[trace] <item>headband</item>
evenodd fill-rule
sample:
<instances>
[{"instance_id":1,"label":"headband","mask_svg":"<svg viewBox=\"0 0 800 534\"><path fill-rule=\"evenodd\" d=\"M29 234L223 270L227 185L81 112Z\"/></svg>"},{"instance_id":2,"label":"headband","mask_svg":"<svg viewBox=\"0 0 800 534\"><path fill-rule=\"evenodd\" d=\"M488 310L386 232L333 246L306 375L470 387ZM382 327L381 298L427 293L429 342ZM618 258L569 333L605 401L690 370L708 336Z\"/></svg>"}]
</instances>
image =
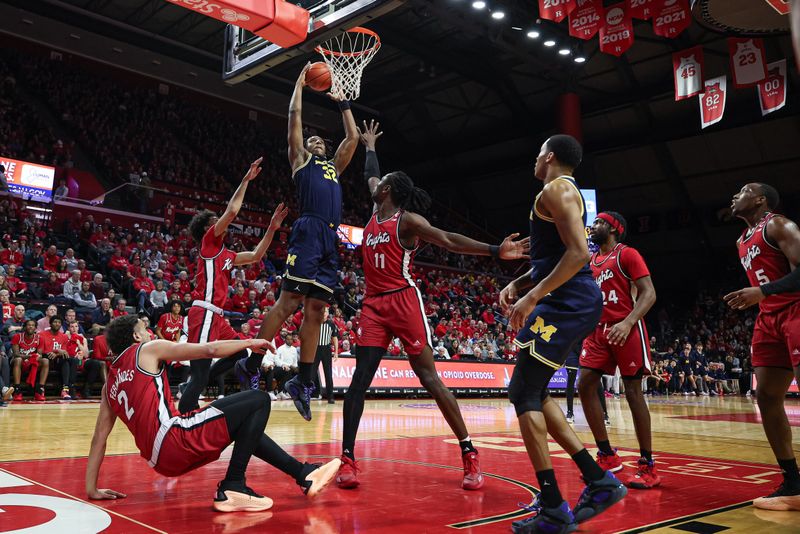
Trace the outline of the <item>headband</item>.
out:
<instances>
[{"instance_id":1,"label":"headband","mask_svg":"<svg viewBox=\"0 0 800 534\"><path fill-rule=\"evenodd\" d=\"M625 233L625 228L620 220L606 212L603 212L599 214L598 213L597 218L603 220L609 224L612 228L616 230L620 237Z\"/></svg>"}]
</instances>

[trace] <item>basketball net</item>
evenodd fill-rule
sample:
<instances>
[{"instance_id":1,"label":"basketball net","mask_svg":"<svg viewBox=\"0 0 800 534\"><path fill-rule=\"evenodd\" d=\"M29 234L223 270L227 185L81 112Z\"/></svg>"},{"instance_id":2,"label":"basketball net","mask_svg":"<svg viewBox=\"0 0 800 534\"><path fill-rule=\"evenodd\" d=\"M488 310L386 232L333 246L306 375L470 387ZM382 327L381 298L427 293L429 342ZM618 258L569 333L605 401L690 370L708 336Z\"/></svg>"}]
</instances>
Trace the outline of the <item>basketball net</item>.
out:
<instances>
[{"instance_id":1,"label":"basketball net","mask_svg":"<svg viewBox=\"0 0 800 534\"><path fill-rule=\"evenodd\" d=\"M333 94L340 90L346 100L356 100L359 96L363 70L380 48L380 38L375 32L361 27L355 27L324 42L315 49L321 54L331 73L332 89Z\"/></svg>"}]
</instances>

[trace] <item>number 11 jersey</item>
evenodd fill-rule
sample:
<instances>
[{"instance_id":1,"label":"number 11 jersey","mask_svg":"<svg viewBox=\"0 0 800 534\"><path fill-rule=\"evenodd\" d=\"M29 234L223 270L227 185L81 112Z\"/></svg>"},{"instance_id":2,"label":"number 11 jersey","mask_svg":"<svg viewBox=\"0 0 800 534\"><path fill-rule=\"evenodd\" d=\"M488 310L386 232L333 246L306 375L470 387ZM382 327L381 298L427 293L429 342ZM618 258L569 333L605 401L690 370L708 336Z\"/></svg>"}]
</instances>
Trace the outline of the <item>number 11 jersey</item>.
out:
<instances>
[{"instance_id":1,"label":"number 11 jersey","mask_svg":"<svg viewBox=\"0 0 800 534\"><path fill-rule=\"evenodd\" d=\"M394 291L408 287L416 287L412 275L412 263L417 247L410 249L404 247L400 241L399 232L399 224L404 211L400 210L382 222L378 217L377 211L373 214L364 231L362 246L363 263L366 285L366 296L372 296Z\"/></svg>"}]
</instances>

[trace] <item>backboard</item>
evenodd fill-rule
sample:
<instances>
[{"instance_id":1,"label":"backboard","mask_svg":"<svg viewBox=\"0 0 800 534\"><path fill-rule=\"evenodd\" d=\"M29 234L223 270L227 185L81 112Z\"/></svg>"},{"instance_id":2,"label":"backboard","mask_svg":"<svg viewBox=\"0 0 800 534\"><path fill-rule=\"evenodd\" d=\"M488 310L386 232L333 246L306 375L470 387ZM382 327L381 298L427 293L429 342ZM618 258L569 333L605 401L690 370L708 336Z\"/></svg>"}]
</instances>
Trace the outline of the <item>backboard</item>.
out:
<instances>
[{"instance_id":1,"label":"backboard","mask_svg":"<svg viewBox=\"0 0 800 534\"><path fill-rule=\"evenodd\" d=\"M292 2L310 11L309 32L306 42L292 48L283 48L236 26L228 25L225 34L225 46L223 62L223 79L226 83L235 84L246 80L291 58L314 53L314 47L336 34L354 27L363 25L403 4L403 0L305 0Z\"/></svg>"}]
</instances>

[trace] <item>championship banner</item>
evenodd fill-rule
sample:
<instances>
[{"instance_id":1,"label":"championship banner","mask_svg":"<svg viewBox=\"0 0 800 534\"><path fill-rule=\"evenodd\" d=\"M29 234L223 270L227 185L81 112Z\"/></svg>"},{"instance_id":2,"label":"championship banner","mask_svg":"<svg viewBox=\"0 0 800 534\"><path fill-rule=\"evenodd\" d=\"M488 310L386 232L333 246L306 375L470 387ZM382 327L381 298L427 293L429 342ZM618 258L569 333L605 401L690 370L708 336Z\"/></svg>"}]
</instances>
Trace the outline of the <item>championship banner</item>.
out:
<instances>
[{"instance_id":1,"label":"championship banner","mask_svg":"<svg viewBox=\"0 0 800 534\"><path fill-rule=\"evenodd\" d=\"M599 29L600 43L600 51L619 57L632 46L634 39L632 21L629 14L626 12L624 3L618 3L608 7L603 18L603 23Z\"/></svg>"},{"instance_id":2,"label":"championship banner","mask_svg":"<svg viewBox=\"0 0 800 534\"><path fill-rule=\"evenodd\" d=\"M722 118L724 114L726 97L726 76L722 76L705 81L705 92L701 94L699 98L701 115L701 126L703 129L719 122Z\"/></svg>"},{"instance_id":3,"label":"championship banner","mask_svg":"<svg viewBox=\"0 0 800 534\"><path fill-rule=\"evenodd\" d=\"M5 168L5 174L9 189L13 193L39 200L50 200L52 197L53 186L55 174L55 168L50 166L41 165L24 161L7 158L0 158L0 162Z\"/></svg>"},{"instance_id":4,"label":"championship banner","mask_svg":"<svg viewBox=\"0 0 800 534\"><path fill-rule=\"evenodd\" d=\"M506 391L512 375L515 365L499 363L487 363L449 360L437 361L436 366L439 377L449 389L464 390L468 393L479 393L487 390ZM371 383L370 390L393 394L416 393L420 390L424 390L407 359L383 359ZM354 357L339 357L332 365L333 387L338 390L345 390L350 386L357 362ZM566 369L562 368L555 373L550 382L549 389L566 389ZM324 376L320 377L324 385Z\"/></svg>"},{"instance_id":5,"label":"championship banner","mask_svg":"<svg viewBox=\"0 0 800 534\"><path fill-rule=\"evenodd\" d=\"M652 18L653 22L653 30L656 35L669 38L675 38L691 25L691 9L689 4L689 0L660 0L659 4L654 10Z\"/></svg>"},{"instance_id":6,"label":"championship banner","mask_svg":"<svg viewBox=\"0 0 800 534\"><path fill-rule=\"evenodd\" d=\"M599 30L604 14L604 8L601 0L578 0L576 9L572 11L569 16L569 34L573 37L588 40L595 36Z\"/></svg>"},{"instance_id":7,"label":"championship banner","mask_svg":"<svg viewBox=\"0 0 800 534\"><path fill-rule=\"evenodd\" d=\"M703 84L704 80L703 75L704 59L702 46L696 46L696 47L673 53L672 57L675 89L675 100L677 101L689 98L702 92L704 88Z\"/></svg>"},{"instance_id":8,"label":"championship banner","mask_svg":"<svg viewBox=\"0 0 800 534\"><path fill-rule=\"evenodd\" d=\"M576 8L576 0L539 0L539 13L541 18L559 23L571 13Z\"/></svg>"},{"instance_id":9,"label":"championship banner","mask_svg":"<svg viewBox=\"0 0 800 534\"><path fill-rule=\"evenodd\" d=\"M784 107L786 103L787 93L786 60L784 59L777 62L771 63L767 66L768 70L768 75L766 79L758 83L759 100L763 116Z\"/></svg>"},{"instance_id":10,"label":"championship banner","mask_svg":"<svg viewBox=\"0 0 800 534\"><path fill-rule=\"evenodd\" d=\"M657 0L627 0L626 5L628 11L631 17L636 19L647 20L653 17L656 6Z\"/></svg>"},{"instance_id":11,"label":"championship banner","mask_svg":"<svg viewBox=\"0 0 800 534\"><path fill-rule=\"evenodd\" d=\"M763 40L759 38L727 38L734 84L737 88L752 86L765 79L767 75L766 58Z\"/></svg>"}]
</instances>

